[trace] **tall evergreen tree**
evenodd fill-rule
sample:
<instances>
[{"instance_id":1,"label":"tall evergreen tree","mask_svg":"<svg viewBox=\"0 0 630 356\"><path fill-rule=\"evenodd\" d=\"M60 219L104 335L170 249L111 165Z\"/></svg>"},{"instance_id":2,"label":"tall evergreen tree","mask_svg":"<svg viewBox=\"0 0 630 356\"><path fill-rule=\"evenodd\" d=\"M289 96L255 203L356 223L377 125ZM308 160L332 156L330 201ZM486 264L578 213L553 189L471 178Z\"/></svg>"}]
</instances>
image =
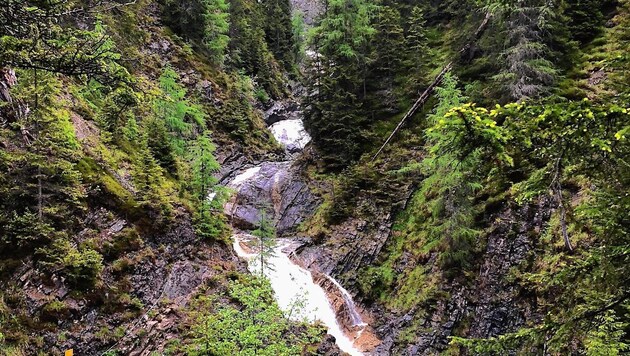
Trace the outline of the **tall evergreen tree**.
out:
<instances>
[{"instance_id":1,"label":"tall evergreen tree","mask_svg":"<svg viewBox=\"0 0 630 356\"><path fill-rule=\"evenodd\" d=\"M267 42L271 51L277 60L281 61L287 69L291 68L295 62L294 49L296 41L293 34L291 14L291 5L290 0L265 0L262 4L265 14L265 21L264 26Z\"/></svg>"},{"instance_id":2,"label":"tall evergreen tree","mask_svg":"<svg viewBox=\"0 0 630 356\"><path fill-rule=\"evenodd\" d=\"M283 93L282 82L279 66L270 50L266 41L265 30L265 14L260 3L253 0L232 0L230 4L230 26L229 61L232 66L241 70L246 74L254 78L257 86L265 90L268 95L273 98L279 98Z\"/></svg>"},{"instance_id":3,"label":"tall evergreen tree","mask_svg":"<svg viewBox=\"0 0 630 356\"><path fill-rule=\"evenodd\" d=\"M569 20L569 29L573 38L581 42L587 42L596 36L601 30L604 21L604 17L601 10L604 0L567 0L568 6L566 11L566 15Z\"/></svg>"},{"instance_id":4,"label":"tall evergreen tree","mask_svg":"<svg viewBox=\"0 0 630 356\"><path fill-rule=\"evenodd\" d=\"M508 101L519 101L531 98L536 98L547 92L554 81L556 74L556 69L549 58L551 53L548 44L548 34L549 26L558 11L556 1L530 0L519 0L515 2L506 2L501 0L494 3L490 9L498 13L505 26L505 42L506 50L502 53L503 60L502 71L493 78L503 89L503 94Z\"/></svg>"},{"instance_id":5,"label":"tall evergreen tree","mask_svg":"<svg viewBox=\"0 0 630 356\"><path fill-rule=\"evenodd\" d=\"M404 59L405 65L409 71L407 86L412 93L419 91L424 81L424 67L429 56L428 41L426 31L426 21L424 17L424 13L420 7L416 6L412 8L411 13L407 20L407 30L405 38L405 44L406 50Z\"/></svg>"},{"instance_id":6,"label":"tall evergreen tree","mask_svg":"<svg viewBox=\"0 0 630 356\"><path fill-rule=\"evenodd\" d=\"M202 40L205 47L210 53L211 59L217 64L222 65L224 61L226 52L229 42L229 37L227 34L229 31L229 4L224 0L204 0L206 11L204 18L205 22L204 34Z\"/></svg>"},{"instance_id":7,"label":"tall evergreen tree","mask_svg":"<svg viewBox=\"0 0 630 356\"><path fill-rule=\"evenodd\" d=\"M259 227L251 233L257 238L259 256L258 257L260 265L260 271L261 275L264 275L266 269L272 269L275 267L269 265L269 259L275 255L276 239L276 232L271 222L267 217L264 209L261 209Z\"/></svg>"},{"instance_id":8,"label":"tall evergreen tree","mask_svg":"<svg viewBox=\"0 0 630 356\"><path fill-rule=\"evenodd\" d=\"M377 32L374 37L375 63L375 69L389 82L390 88L393 84L393 80L395 75L400 72L404 50L404 38L400 14L395 8L388 6L379 6L374 26Z\"/></svg>"},{"instance_id":9,"label":"tall evergreen tree","mask_svg":"<svg viewBox=\"0 0 630 356\"><path fill-rule=\"evenodd\" d=\"M373 5L361 0L333 0L328 3L327 10L319 25L314 30L311 40L311 44L317 54L312 60L309 76L310 95L306 101L306 109L305 124L324 158L331 167L341 167L355 159L361 154L365 139L362 130L367 124L362 108L362 101L365 95L366 66L368 61L367 44L375 32L370 22Z\"/></svg>"},{"instance_id":10,"label":"tall evergreen tree","mask_svg":"<svg viewBox=\"0 0 630 356\"><path fill-rule=\"evenodd\" d=\"M229 30L229 6L225 0L164 0L163 5L163 16L166 22L175 32L189 41L199 49L209 52L210 59L217 64L221 65L224 60L225 51L228 45L229 41L227 34Z\"/></svg>"},{"instance_id":11,"label":"tall evergreen tree","mask_svg":"<svg viewBox=\"0 0 630 356\"><path fill-rule=\"evenodd\" d=\"M210 138L209 132L205 132L194 141L190 150L190 155L192 170L192 186L196 196L200 203L202 212L207 209L209 204L207 197L211 188L217 183L217 179L212 175L218 171L220 167L213 154L216 148Z\"/></svg>"}]
</instances>

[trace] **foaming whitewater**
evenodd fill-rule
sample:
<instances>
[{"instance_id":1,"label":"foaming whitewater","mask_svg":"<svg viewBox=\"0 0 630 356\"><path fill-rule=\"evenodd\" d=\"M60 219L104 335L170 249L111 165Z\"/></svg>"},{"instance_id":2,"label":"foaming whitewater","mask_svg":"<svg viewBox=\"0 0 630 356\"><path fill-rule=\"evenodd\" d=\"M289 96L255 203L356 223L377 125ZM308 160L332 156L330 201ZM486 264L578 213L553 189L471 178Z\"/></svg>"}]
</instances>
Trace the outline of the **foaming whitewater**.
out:
<instances>
[{"instance_id":1,"label":"foaming whitewater","mask_svg":"<svg viewBox=\"0 0 630 356\"><path fill-rule=\"evenodd\" d=\"M263 273L269 280L274 291L274 296L281 309L291 320L313 322L320 320L328 329L328 333L334 336L337 344L341 350L353 356L363 355L363 353L354 347L353 342L343 331L336 318L335 313L324 290L317 284L313 280L311 272L294 263L282 250L291 249L292 240L278 239L278 243L274 251L274 255L268 258ZM248 243L256 239L252 235L242 233L234 235L233 247L236 253L247 261L250 272L260 275L260 265L257 253L246 251L246 247L249 251ZM335 280L327 276L334 284L339 285Z\"/></svg>"},{"instance_id":2,"label":"foaming whitewater","mask_svg":"<svg viewBox=\"0 0 630 356\"><path fill-rule=\"evenodd\" d=\"M277 122L270 126L269 129L278 142L284 145L289 152L293 152L300 151L310 142L311 138L304 128L303 123L301 119L290 119Z\"/></svg>"},{"instance_id":3,"label":"foaming whitewater","mask_svg":"<svg viewBox=\"0 0 630 356\"><path fill-rule=\"evenodd\" d=\"M228 185L229 187L236 188L243 184L245 182L253 177L260 171L261 167L262 166L255 166L257 167L253 167L246 170L242 173L238 174Z\"/></svg>"},{"instance_id":4,"label":"foaming whitewater","mask_svg":"<svg viewBox=\"0 0 630 356\"><path fill-rule=\"evenodd\" d=\"M349 292L342 286L333 278L327 275L324 276L333 283L341 293L345 303L348 308L353 324L352 326L358 326L362 327L367 325L362 319L359 313L357 312L356 307Z\"/></svg>"}]
</instances>

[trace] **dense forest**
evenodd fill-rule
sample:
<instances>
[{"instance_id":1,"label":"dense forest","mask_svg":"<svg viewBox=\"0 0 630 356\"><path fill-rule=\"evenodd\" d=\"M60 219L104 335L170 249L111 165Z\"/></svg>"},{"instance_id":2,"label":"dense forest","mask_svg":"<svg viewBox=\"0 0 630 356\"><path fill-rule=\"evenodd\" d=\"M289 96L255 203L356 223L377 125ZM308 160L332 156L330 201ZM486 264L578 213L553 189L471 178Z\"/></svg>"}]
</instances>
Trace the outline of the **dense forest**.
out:
<instances>
[{"instance_id":1,"label":"dense forest","mask_svg":"<svg viewBox=\"0 0 630 356\"><path fill-rule=\"evenodd\" d=\"M370 355L618 355L630 353L630 0L156 0L0 0L0 355L60 354L71 349L79 355L341 355L345 352ZM310 301L293 301L287 312L279 294L299 286L291 281L278 288L270 274L283 272L270 261L283 252L327 294L339 327L356 350L346 350L327 322L295 318ZM296 149L273 131L276 123L304 123ZM239 249L243 233L252 238L259 274Z\"/></svg>"}]
</instances>

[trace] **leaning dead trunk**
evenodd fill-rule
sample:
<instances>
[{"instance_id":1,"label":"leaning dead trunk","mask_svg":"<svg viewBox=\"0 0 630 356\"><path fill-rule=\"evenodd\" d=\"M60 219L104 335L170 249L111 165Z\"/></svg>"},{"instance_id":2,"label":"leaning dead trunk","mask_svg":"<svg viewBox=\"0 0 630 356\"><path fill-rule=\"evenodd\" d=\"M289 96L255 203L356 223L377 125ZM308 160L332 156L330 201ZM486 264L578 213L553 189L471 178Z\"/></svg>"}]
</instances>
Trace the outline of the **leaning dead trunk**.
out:
<instances>
[{"instance_id":1,"label":"leaning dead trunk","mask_svg":"<svg viewBox=\"0 0 630 356\"><path fill-rule=\"evenodd\" d=\"M422 105L426 102L433 92L435 88L439 85L444 77L453 67L454 61L451 61L443 67L441 71L415 102L413 105L404 116L390 135L372 158L372 162L377 158L386 146L403 125L406 120L413 116ZM485 15L484 19L471 38L460 50L458 54L460 58L468 54L473 45L481 36L485 30L492 16L493 15L489 12Z\"/></svg>"}]
</instances>

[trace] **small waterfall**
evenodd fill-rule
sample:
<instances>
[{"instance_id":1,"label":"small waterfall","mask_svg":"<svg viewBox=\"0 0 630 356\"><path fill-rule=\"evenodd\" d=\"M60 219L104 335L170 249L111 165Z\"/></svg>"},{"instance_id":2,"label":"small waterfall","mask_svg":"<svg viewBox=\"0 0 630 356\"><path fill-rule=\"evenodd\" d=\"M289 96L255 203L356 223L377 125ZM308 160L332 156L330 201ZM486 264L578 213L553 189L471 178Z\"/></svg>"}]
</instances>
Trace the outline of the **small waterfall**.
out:
<instances>
[{"instance_id":1,"label":"small waterfall","mask_svg":"<svg viewBox=\"0 0 630 356\"><path fill-rule=\"evenodd\" d=\"M324 276L333 283L337 288L340 292L344 300L344 302L348 310L353 324L352 326L358 326L360 327L367 326L367 324L363 322L362 318L356 309L356 307L352 298L348 291L339 284L335 279L328 275Z\"/></svg>"},{"instance_id":2,"label":"small waterfall","mask_svg":"<svg viewBox=\"0 0 630 356\"><path fill-rule=\"evenodd\" d=\"M266 263L270 268L265 268L263 272L270 282L275 294L275 299L282 310L293 320L314 322L319 319L328 329L328 333L334 336L337 344L341 350L353 356L364 355L354 345L354 340L345 333L337 318L336 313L326 292L314 279L312 273L297 264L288 256L296 248L296 242L289 239L279 239L274 255L270 257ZM279 187L280 181L288 175L291 161L285 162L265 162L257 166L245 169L234 177L226 186L237 190L237 195L247 191L251 194L240 201L238 195L225 205L224 210L233 218L234 211L250 212L255 217L258 209L253 205L266 202L253 200L270 200L274 207L279 207L283 197ZM311 139L304 129L302 119L290 119L276 122L269 128L277 141L284 145L289 158L293 160ZM248 262L248 269L253 273L260 273L260 264L254 236L244 232L238 232L233 237L233 247L236 254ZM351 327L362 327L354 337L355 341L366 327L348 291L330 276L326 276L339 291L348 310L352 323ZM267 198L252 199L251 192L265 188ZM241 216L241 221L246 217L254 223L250 216Z\"/></svg>"}]
</instances>

